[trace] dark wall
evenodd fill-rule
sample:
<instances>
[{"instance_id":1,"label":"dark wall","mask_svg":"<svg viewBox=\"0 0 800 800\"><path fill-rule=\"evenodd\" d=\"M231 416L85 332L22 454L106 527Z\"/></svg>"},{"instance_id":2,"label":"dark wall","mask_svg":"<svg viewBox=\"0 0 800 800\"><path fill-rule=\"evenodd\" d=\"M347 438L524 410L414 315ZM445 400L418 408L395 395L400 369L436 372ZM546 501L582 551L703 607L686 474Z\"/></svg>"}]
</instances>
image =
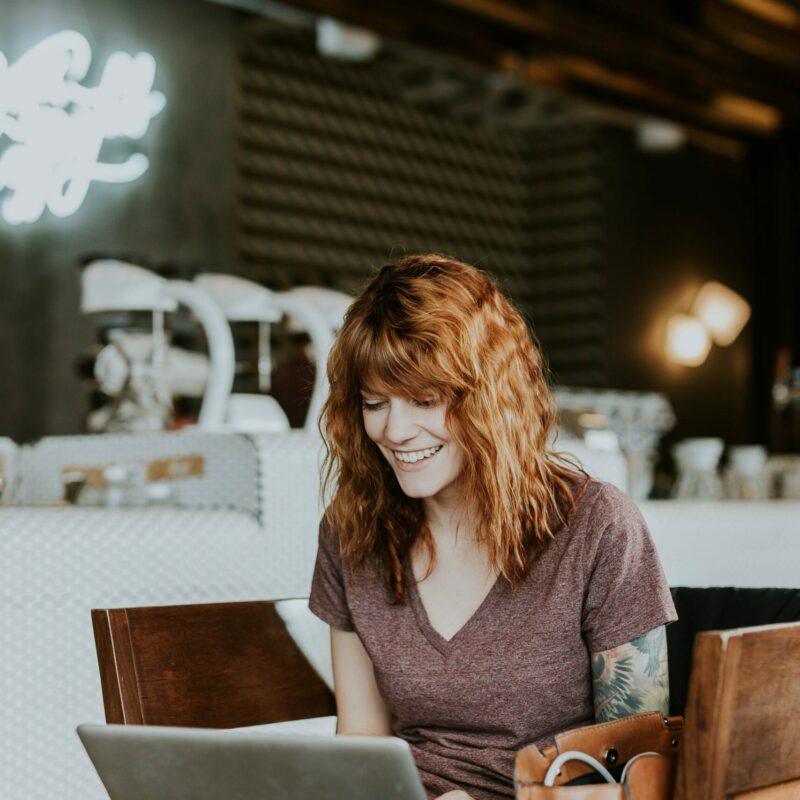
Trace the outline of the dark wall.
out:
<instances>
[{"instance_id":1,"label":"dark wall","mask_svg":"<svg viewBox=\"0 0 800 800\"><path fill-rule=\"evenodd\" d=\"M756 289L757 311L754 320L756 333L755 348L755 376L758 414L771 448L777 452L800 452L800 130L785 131L774 141L762 143L753 151L754 193L756 201L757 247ZM794 400L786 405L773 403L773 383L793 383Z\"/></svg>"},{"instance_id":2,"label":"dark wall","mask_svg":"<svg viewBox=\"0 0 800 800\"><path fill-rule=\"evenodd\" d=\"M502 113L466 114L441 103L415 101L402 76L416 70L417 92L426 79L419 55L384 52L368 63L347 63L318 54L313 32L265 22L251 25L241 72L240 163L242 181L237 200L240 217L239 255L242 272L276 289L312 282L355 293L369 277L372 268L405 253L436 251L450 253L490 270L533 323L559 383L605 386L605 301L596 288L603 285L602 185L594 125L554 117L534 127L504 123ZM427 80L441 80L434 71Z\"/></svg>"},{"instance_id":3,"label":"dark wall","mask_svg":"<svg viewBox=\"0 0 800 800\"><path fill-rule=\"evenodd\" d=\"M663 352L665 326L670 313L689 312L696 292L706 281L717 280L754 302L755 254L751 169L748 160L735 161L689 146L670 154L654 155L639 151L629 131L606 130L603 141L606 192L605 205L609 356L609 384L615 388L662 391L669 395L678 421L670 439L703 435L720 436L732 444L758 441L762 436L754 413L753 356L753 319L730 347L713 346L706 362L697 367L684 367L668 362Z\"/></svg>"},{"instance_id":4,"label":"dark wall","mask_svg":"<svg viewBox=\"0 0 800 800\"><path fill-rule=\"evenodd\" d=\"M135 148L150 157L151 169L134 184L94 184L81 210L68 220L47 215L34 224L11 227L0 219L0 433L23 441L40 435L77 432L87 403L72 366L77 354L94 340L93 325L79 314L78 262L87 254L142 254L151 262L192 262L225 271L233 267L236 256L236 58L247 18L225 6L193 0L73 0L5 1L0 12L0 49L11 62L47 35L71 27L87 35L93 47L93 69L84 84L93 85L109 54L115 50L152 52L158 64L155 88L165 93L167 105ZM707 362L696 369L669 364L662 352L664 326L670 313L689 310L694 293L708 279L718 279L752 301L754 268L753 209L749 162L734 162L690 147L660 158L641 153L628 132L604 130L599 145L606 273L606 386L664 392L671 398L679 421L673 436L721 435L730 443L752 441L760 435L755 421L751 350L754 322L730 348L713 348ZM575 288L553 273L554 256L541 259L546 286L566 292L563 304L574 301ZM548 173L538 177L543 186L552 186L554 177ZM302 227L298 241L308 245L308 231ZM544 234L552 233L553 220L544 220ZM272 181L271 192L286 188ZM546 308L559 304L548 296ZM396 233L387 249L400 242Z\"/></svg>"},{"instance_id":5,"label":"dark wall","mask_svg":"<svg viewBox=\"0 0 800 800\"><path fill-rule=\"evenodd\" d=\"M72 368L75 356L95 339L91 323L79 314L79 260L88 253L140 253L156 261L203 262L223 269L232 262L234 251L234 189L235 57L240 25L239 13L217 5L189 0L41 0L4 0L0 9L0 49L11 63L46 36L65 29L75 29L88 38L93 49L92 69L82 85L94 86L110 52L151 52L157 63L155 88L166 95L167 105L133 149L148 155L151 168L139 180L128 184L93 184L82 207L74 216L60 220L46 212L38 222L12 227L0 218L0 433L22 441L45 434L78 432L87 401Z\"/></svg>"}]
</instances>

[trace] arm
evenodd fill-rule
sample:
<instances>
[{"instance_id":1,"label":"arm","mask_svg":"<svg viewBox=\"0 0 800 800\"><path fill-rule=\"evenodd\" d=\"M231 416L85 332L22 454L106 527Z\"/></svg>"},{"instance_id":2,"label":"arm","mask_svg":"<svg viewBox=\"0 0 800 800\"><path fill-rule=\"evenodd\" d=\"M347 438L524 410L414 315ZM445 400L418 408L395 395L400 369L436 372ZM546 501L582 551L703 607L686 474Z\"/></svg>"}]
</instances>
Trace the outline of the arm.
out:
<instances>
[{"instance_id":1,"label":"arm","mask_svg":"<svg viewBox=\"0 0 800 800\"><path fill-rule=\"evenodd\" d=\"M665 626L659 626L626 644L601 652L591 654L595 717L596 722L603 722L642 712L657 710L666 718L669 710L669 689L666 634Z\"/></svg>"},{"instance_id":2,"label":"arm","mask_svg":"<svg viewBox=\"0 0 800 800\"><path fill-rule=\"evenodd\" d=\"M372 662L356 633L331 628L331 648L338 719L336 734L390 736L389 713L380 695L374 675Z\"/></svg>"}]
</instances>

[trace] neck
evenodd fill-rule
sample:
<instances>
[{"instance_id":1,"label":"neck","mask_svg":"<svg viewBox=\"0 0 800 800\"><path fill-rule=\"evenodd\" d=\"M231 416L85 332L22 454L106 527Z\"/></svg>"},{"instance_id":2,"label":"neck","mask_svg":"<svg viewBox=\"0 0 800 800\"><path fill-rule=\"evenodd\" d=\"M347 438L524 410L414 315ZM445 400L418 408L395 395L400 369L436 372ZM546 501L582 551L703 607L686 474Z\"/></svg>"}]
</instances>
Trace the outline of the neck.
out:
<instances>
[{"instance_id":1,"label":"neck","mask_svg":"<svg viewBox=\"0 0 800 800\"><path fill-rule=\"evenodd\" d=\"M453 545L476 539L474 522L465 503L451 504L444 503L436 498L429 498L424 501L425 517L434 540L438 548L444 545Z\"/></svg>"}]
</instances>

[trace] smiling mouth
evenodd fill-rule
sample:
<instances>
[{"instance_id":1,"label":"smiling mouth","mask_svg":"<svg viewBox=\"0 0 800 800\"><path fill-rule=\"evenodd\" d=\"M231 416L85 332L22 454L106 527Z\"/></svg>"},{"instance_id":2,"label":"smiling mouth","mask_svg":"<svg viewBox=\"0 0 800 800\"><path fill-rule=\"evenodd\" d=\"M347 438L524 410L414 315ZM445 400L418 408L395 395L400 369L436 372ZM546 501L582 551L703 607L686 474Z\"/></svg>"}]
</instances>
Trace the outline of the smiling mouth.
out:
<instances>
[{"instance_id":1,"label":"smiling mouth","mask_svg":"<svg viewBox=\"0 0 800 800\"><path fill-rule=\"evenodd\" d=\"M401 463L412 464L432 458L442 449L443 445L439 445L434 447L416 451L409 451L405 452L399 451L392 451L396 460L400 461Z\"/></svg>"}]
</instances>

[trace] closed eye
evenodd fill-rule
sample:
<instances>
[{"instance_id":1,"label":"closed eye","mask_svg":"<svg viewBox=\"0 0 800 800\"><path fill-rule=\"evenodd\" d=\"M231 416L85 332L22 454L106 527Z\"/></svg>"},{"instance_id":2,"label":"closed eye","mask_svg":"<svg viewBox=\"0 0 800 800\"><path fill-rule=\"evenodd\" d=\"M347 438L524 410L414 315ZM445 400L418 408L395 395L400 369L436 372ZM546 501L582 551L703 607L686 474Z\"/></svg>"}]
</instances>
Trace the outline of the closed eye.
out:
<instances>
[{"instance_id":1,"label":"closed eye","mask_svg":"<svg viewBox=\"0 0 800 800\"><path fill-rule=\"evenodd\" d=\"M361 403L362 410L368 411L372 411L379 410L386 405L386 401L370 401L362 400L362 405Z\"/></svg>"}]
</instances>

